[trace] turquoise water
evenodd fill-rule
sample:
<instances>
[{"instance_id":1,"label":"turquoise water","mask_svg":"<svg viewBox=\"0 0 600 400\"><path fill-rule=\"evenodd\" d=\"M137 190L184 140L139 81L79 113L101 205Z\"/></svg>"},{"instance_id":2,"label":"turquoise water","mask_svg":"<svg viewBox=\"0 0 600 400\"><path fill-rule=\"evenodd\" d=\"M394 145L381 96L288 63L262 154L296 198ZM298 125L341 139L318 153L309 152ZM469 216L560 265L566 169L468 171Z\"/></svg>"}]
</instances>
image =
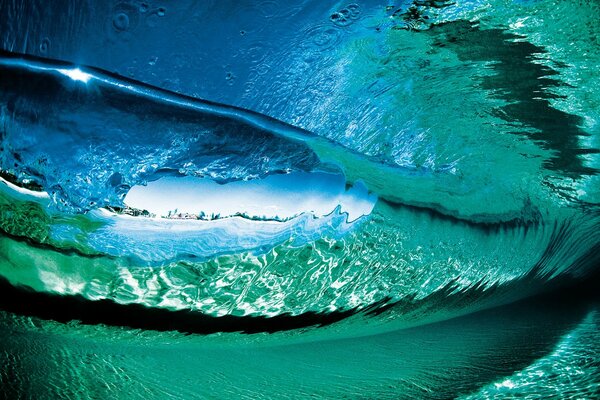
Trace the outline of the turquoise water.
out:
<instances>
[{"instance_id":1,"label":"turquoise water","mask_svg":"<svg viewBox=\"0 0 600 400\"><path fill-rule=\"evenodd\" d=\"M600 97L598 90L600 8L595 2L512 1L357 3L287 5L276 2L165 5L129 2L94 5L66 1L55 6L1 2L0 107L0 281L1 383L6 393L31 398L381 398L592 398L599 393L597 271L600 255L599 127Z\"/></svg>"}]
</instances>

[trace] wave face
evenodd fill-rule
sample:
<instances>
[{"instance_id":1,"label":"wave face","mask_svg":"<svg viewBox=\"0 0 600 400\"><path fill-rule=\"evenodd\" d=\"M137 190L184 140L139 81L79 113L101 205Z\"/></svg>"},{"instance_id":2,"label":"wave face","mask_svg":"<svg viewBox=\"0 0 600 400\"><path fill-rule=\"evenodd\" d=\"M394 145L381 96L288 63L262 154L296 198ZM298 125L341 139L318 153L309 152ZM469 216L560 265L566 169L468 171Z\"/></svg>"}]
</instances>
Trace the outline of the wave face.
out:
<instances>
[{"instance_id":1,"label":"wave face","mask_svg":"<svg viewBox=\"0 0 600 400\"><path fill-rule=\"evenodd\" d=\"M0 1L2 49L0 56L0 287L0 326L11 371L1 371L1 384L28 370L27 362L10 358L11 346L19 357L47 357L26 344L40 335L52 335L47 356L64 377L73 373L66 360L78 360L80 343L94 343L100 355L92 363L112 365L140 378L139 355L150 348L158 354L154 360L181 372L182 365L162 354L168 344L180 355L193 348L194 357L212 361L198 370L241 382L231 387L231 395L263 396L252 370L274 377L269 389L274 395L297 391L326 397L357 396L351 388L368 387L367 397L440 397L491 398L516 394L528 396L534 376L548 376L536 385L547 396L567 390L586 398L597 386L597 304L568 290L573 284L589 289L600 261L599 92L595 89L599 8L592 2L555 4L541 0L455 3L440 1L399 2L385 6L371 2L329 5L308 1L292 6L279 2L159 5L126 1L94 5L65 1L47 13L43 3ZM307 386L293 387L275 368L283 347L290 350L290 371L304 377ZM520 355L504 346L512 337L538 336ZM167 381L154 377L140 384L162 397ZM555 295L570 305L557 311L544 303ZM449 337L448 345L429 350L425 344L441 340L435 329ZM109 360L121 345L130 349L124 361ZM356 348L356 365L342 366L349 348ZM560 359L565 356L581 369L577 379ZM419 371L431 362L446 366L431 375ZM397 361L411 354L414 374ZM65 354L61 353L62 337L75 338ZM82 374L81 387L94 387L93 377ZM504 305L500 317L481 311ZM330 354L330 364L317 362L319 352ZM175 395L194 397L185 384ZM323 385L312 379L329 368ZM394 365L394 372L365 366ZM232 358L240 360L240 370L230 370ZM562 16L548 26L548 12ZM44 387L31 392L51 397ZM549 320L532 316L539 308ZM458 349L475 346L466 356Z\"/></svg>"}]
</instances>

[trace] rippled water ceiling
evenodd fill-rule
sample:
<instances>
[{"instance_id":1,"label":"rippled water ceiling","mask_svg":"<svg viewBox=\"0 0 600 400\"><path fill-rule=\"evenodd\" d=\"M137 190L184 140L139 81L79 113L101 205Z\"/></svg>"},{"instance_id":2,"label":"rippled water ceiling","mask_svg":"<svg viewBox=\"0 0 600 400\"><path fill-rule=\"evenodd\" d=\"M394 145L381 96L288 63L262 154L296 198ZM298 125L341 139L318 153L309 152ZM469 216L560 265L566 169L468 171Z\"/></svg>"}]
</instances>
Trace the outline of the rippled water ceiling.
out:
<instances>
[{"instance_id":1,"label":"rippled water ceiling","mask_svg":"<svg viewBox=\"0 0 600 400\"><path fill-rule=\"evenodd\" d=\"M0 1L0 398L365 398L594 398L600 395L600 319L597 287L600 258L600 4L594 1L511 0L359 2L285 1L25 1Z\"/></svg>"}]
</instances>

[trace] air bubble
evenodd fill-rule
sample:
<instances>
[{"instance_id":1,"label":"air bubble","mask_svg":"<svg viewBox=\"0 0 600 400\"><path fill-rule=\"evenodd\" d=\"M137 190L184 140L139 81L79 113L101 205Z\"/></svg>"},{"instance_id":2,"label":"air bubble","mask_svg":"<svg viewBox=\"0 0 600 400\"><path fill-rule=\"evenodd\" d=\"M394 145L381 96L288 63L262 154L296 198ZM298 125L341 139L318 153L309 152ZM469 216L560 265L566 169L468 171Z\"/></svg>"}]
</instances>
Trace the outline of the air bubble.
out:
<instances>
[{"instance_id":1,"label":"air bubble","mask_svg":"<svg viewBox=\"0 0 600 400\"><path fill-rule=\"evenodd\" d=\"M123 13L119 13L114 16L113 20L113 24L114 28L120 31L124 31L128 29L129 27L129 18L127 14Z\"/></svg>"},{"instance_id":2,"label":"air bubble","mask_svg":"<svg viewBox=\"0 0 600 400\"><path fill-rule=\"evenodd\" d=\"M258 75L265 75L269 72L270 68L271 67L267 64L263 63L259 65L258 65L255 70Z\"/></svg>"},{"instance_id":3,"label":"air bubble","mask_svg":"<svg viewBox=\"0 0 600 400\"><path fill-rule=\"evenodd\" d=\"M50 39L46 37L41 42L39 46L39 49L41 53L45 54L48 52L50 45Z\"/></svg>"},{"instance_id":4,"label":"air bubble","mask_svg":"<svg viewBox=\"0 0 600 400\"><path fill-rule=\"evenodd\" d=\"M354 20L358 19L360 15L360 9L359 5L355 4L351 4L346 7L346 8L349 12L349 17Z\"/></svg>"},{"instance_id":5,"label":"air bubble","mask_svg":"<svg viewBox=\"0 0 600 400\"><path fill-rule=\"evenodd\" d=\"M337 45L340 41L342 32L338 29L334 27L326 26L314 26L305 31L304 38L309 39L303 42L302 46L306 48L313 48L313 45L315 45L322 50L328 49L333 47Z\"/></svg>"},{"instance_id":6,"label":"air bubble","mask_svg":"<svg viewBox=\"0 0 600 400\"><path fill-rule=\"evenodd\" d=\"M105 31L110 41L128 41L132 36L132 32L135 30L139 23L139 14L138 5L122 2L114 6L112 14L107 17L105 24Z\"/></svg>"},{"instance_id":7,"label":"air bubble","mask_svg":"<svg viewBox=\"0 0 600 400\"><path fill-rule=\"evenodd\" d=\"M234 84L236 80L236 76L231 72L227 72L225 77L226 81L226 83L230 86L232 86Z\"/></svg>"},{"instance_id":8,"label":"air bubble","mask_svg":"<svg viewBox=\"0 0 600 400\"><path fill-rule=\"evenodd\" d=\"M347 19L339 12L334 12L330 17L330 21L339 26L343 26L347 24Z\"/></svg>"},{"instance_id":9,"label":"air bubble","mask_svg":"<svg viewBox=\"0 0 600 400\"><path fill-rule=\"evenodd\" d=\"M360 7L356 4L351 4L333 13L330 17L330 21L334 23L335 25L343 27L352 24L354 20L358 19L360 15Z\"/></svg>"}]
</instances>

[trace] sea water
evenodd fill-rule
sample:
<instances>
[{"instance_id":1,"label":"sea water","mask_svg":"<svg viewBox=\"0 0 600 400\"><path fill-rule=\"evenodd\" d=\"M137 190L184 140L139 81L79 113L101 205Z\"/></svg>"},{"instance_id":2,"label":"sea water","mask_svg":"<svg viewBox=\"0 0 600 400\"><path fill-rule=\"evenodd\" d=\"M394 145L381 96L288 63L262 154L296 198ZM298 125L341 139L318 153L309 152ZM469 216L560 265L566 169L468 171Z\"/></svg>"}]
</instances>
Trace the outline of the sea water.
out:
<instances>
[{"instance_id":1,"label":"sea water","mask_svg":"<svg viewBox=\"0 0 600 400\"><path fill-rule=\"evenodd\" d=\"M599 130L600 94L598 87L600 8L595 2L509 1L414 1L388 3L262 2L151 3L141 2L1 2L0 107L0 332L1 387L7 395L34 398L414 398L593 397L599 393L598 302L594 291L600 254Z\"/></svg>"}]
</instances>

